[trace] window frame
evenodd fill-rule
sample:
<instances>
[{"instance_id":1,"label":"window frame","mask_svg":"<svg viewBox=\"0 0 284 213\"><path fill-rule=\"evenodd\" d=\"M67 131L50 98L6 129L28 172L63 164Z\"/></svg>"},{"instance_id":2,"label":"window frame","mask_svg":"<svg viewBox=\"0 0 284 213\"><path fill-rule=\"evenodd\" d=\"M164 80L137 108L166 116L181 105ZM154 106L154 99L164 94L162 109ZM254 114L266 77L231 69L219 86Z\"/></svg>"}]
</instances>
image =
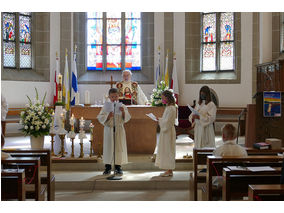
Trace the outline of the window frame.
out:
<instances>
[{"instance_id":1,"label":"window frame","mask_svg":"<svg viewBox=\"0 0 284 213\"><path fill-rule=\"evenodd\" d=\"M125 69L125 60L126 56L125 52L126 46L132 46L130 45L126 45L125 42L125 20L131 20L131 19L135 20L140 20L140 44L137 44L137 46L140 46L140 69L135 69L133 70L130 68L126 68L134 71L142 71L142 14L140 11L140 18L126 18L125 13L126 12L121 12L121 18L108 18L107 16L107 12L103 12L102 18L101 18L103 23L102 24L103 27L102 32L103 41L102 46L103 50L102 61L103 65L102 66L102 70L100 70L88 69L88 46L93 45L88 43L88 20L92 19L94 20L97 18L90 18L88 17L88 13L86 13L85 23L86 29L85 42L86 40L85 47L86 47L85 54L86 54L85 61L86 72L121 72ZM107 44L107 20L110 19L120 19L121 21L121 43L119 44ZM121 48L121 68L117 69L107 69L107 47L110 46L120 46Z\"/></svg>"},{"instance_id":2,"label":"window frame","mask_svg":"<svg viewBox=\"0 0 284 213\"><path fill-rule=\"evenodd\" d=\"M33 68L33 30L33 13L32 13L29 15L23 14L20 12L2 12L1 21L1 25L2 29L1 32L3 29L3 18L4 14L11 14L15 16L15 39L14 41L4 40L3 35L3 31L2 34L2 40L1 38L2 46L2 53L3 69L20 70L32 70ZM15 67L10 67L4 66L4 49L3 51L4 42L13 42L15 45ZM23 16L30 17L30 27L31 41L29 42L24 42L20 41L20 16ZM30 44L31 46L31 67L27 67L23 68L20 67L20 45L22 44Z\"/></svg>"},{"instance_id":3,"label":"window frame","mask_svg":"<svg viewBox=\"0 0 284 213\"><path fill-rule=\"evenodd\" d=\"M221 14L224 13L229 13L227 12L210 12L206 13L201 13L200 42L200 72L203 73L216 73L235 72L236 70L236 32L235 34L236 19L235 12L232 12L234 21L233 22L234 29L233 34L233 38L235 39L228 41L221 41L221 28L220 30L221 22ZM216 41L214 42L204 42L203 39L203 21L204 15L208 15L206 14L216 14ZM233 61L233 69L227 70L221 70L220 67L220 58L221 44L223 43L233 43L234 48L233 53L234 54ZM215 65L216 69L214 70L203 70L203 46L206 44L211 44L209 43L216 44L216 48Z\"/></svg>"}]
</instances>

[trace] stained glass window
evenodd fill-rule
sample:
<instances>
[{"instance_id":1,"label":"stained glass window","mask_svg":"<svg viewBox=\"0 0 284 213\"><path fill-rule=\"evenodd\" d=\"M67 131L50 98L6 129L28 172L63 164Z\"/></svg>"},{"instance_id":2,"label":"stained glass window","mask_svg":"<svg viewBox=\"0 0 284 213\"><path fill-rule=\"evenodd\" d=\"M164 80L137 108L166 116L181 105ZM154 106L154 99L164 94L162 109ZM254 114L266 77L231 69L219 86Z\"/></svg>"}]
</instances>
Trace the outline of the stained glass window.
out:
<instances>
[{"instance_id":1,"label":"stained glass window","mask_svg":"<svg viewBox=\"0 0 284 213\"><path fill-rule=\"evenodd\" d=\"M28 68L28 69L32 68L32 50L31 21L32 21L30 12L21 12L19 13L3 13L2 17L3 35L3 67L6 68Z\"/></svg>"},{"instance_id":2,"label":"stained glass window","mask_svg":"<svg viewBox=\"0 0 284 213\"><path fill-rule=\"evenodd\" d=\"M139 12L128 12L124 13L116 12L105 13L94 12L90 13L87 13L87 39L88 37L87 46L87 70L121 70L126 68L133 70L141 70L141 16Z\"/></svg>"},{"instance_id":3,"label":"stained glass window","mask_svg":"<svg viewBox=\"0 0 284 213\"><path fill-rule=\"evenodd\" d=\"M225 13L202 13L202 26L201 57L201 71L233 71L235 66L234 59L234 13L229 12Z\"/></svg>"}]
</instances>

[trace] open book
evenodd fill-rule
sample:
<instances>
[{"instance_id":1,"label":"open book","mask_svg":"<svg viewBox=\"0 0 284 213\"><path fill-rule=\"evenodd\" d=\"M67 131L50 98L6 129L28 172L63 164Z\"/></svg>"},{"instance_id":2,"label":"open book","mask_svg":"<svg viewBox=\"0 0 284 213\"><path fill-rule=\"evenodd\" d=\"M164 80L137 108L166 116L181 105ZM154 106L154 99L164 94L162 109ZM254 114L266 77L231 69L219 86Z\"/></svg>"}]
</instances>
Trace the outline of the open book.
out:
<instances>
[{"instance_id":1,"label":"open book","mask_svg":"<svg viewBox=\"0 0 284 213\"><path fill-rule=\"evenodd\" d=\"M115 114L119 114L121 113L120 108L122 105L122 103L118 102L112 103L114 102L105 102L104 106L103 106L105 111L109 113L112 112L114 112L115 109Z\"/></svg>"},{"instance_id":2,"label":"open book","mask_svg":"<svg viewBox=\"0 0 284 213\"><path fill-rule=\"evenodd\" d=\"M188 104L189 105L187 105L189 109L190 109L193 114L200 116L200 113L196 110L193 108Z\"/></svg>"},{"instance_id":3,"label":"open book","mask_svg":"<svg viewBox=\"0 0 284 213\"><path fill-rule=\"evenodd\" d=\"M153 120L156 121L158 121L156 117L153 113L150 113L145 115L147 116Z\"/></svg>"}]
</instances>

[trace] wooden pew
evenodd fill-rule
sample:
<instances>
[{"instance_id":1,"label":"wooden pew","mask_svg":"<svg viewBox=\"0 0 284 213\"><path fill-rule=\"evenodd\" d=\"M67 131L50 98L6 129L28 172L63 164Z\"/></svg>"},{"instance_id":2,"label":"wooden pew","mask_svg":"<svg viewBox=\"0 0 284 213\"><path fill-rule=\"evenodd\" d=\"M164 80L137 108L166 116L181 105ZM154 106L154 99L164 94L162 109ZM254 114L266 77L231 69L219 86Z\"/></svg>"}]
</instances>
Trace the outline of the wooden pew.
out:
<instances>
[{"instance_id":1,"label":"wooden pew","mask_svg":"<svg viewBox=\"0 0 284 213\"><path fill-rule=\"evenodd\" d=\"M228 168L223 168L223 176L222 197L223 201L228 201L232 199L233 198L238 198L249 195L248 194L248 185L251 184L265 184L276 183L280 181L281 169L282 168L278 167L273 171L261 171L239 170L231 170Z\"/></svg>"},{"instance_id":2,"label":"wooden pew","mask_svg":"<svg viewBox=\"0 0 284 213\"><path fill-rule=\"evenodd\" d=\"M25 171L26 183L29 182L27 183L29 184L25 184L26 194L26 198L29 199L35 199L36 201L45 200L45 195L46 187L45 187L41 185L40 174L40 158L38 157L11 157L4 160L1 160L1 166L4 168L16 168L25 169Z\"/></svg>"},{"instance_id":3,"label":"wooden pew","mask_svg":"<svg viewBox=\"0 0 284 213\"><path fill-rule=\"evenodd\" d=\"M213 196L212 195L213 192L212 188L212 177L215 176L221 176L223 168L230 166L246 165L253 166L263 166L261 165L268 166L279 167L282 165L283 157L277 156L259 156L237 157L224 157L208 156L207 159L207 163L206 184L206 200L211 201Z\"/></svg>"},{"instance_id":4,"label":"wooden pew","mask_svg":"<svg viewBox=\"0 0 284 213\"><path fill-rule=\"evenodd\" d=\"M279 201L282 200L283 202L284 198L284 184L269 184L265 185L249 185L248 190L248 200L250 201L263 200L263 196L265 196L265 198L269 197L270 199Z\"/></svg>"},{"instance_id":5,"label":"wooden pew","mask_svg":"<svg viewBox=\"0 0 284 213\"><path fill-rule=\"evenodd\" d=\"M207 164L207 156L213 155L213 150L214 152L215 148L194 148L193 151L193 167L194 181L193 185L194 195L194 200L197 201L197 193L198 183L206 183L206 173L199 173L199 171L198 167L201 166L206 166ZM256 155L273 155L277 156L278 153L282 153L284 152L284 148L275 150L267 149L269 150L262 150L251 148L246 148L247 152L249 156Z\"/></svg>"},{"instance_id":6,"label":"wooden pew","mask_svg":"<svg viewBox=\"0 0 284 213\"><path fill-rule=\"evenodd\" d=\"M7 200L16 199L20 201L24 201L25 199L25 193L26 193L24 185L25 177L25 170L23 169L5 169L1 170L1 200Z\"/></svg>"},{"instance_id":7,"label":"wooden pew","mask_svg":"<svg viewBox=\"0 0 284 213\"><path fill-rule=\"evenodd\" d=\"M3 149L4 152L8 153L13 157L40 157L40 161L41 167L46 167L46 172L41 171L41 184L47 184L47 195L48 201L54 201L55 199L55 177L51 172L52 166L51 155L51 151L48 149Z\"/></svg>"}]
</instances>

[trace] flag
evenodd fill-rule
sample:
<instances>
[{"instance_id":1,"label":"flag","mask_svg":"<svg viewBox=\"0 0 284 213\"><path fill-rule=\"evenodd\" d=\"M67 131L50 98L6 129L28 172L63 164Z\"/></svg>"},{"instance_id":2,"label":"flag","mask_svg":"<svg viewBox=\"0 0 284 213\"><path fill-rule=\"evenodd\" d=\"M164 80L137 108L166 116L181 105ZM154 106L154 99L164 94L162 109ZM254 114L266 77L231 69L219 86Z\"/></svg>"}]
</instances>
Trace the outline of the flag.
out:
<instances>
[{"instance_id":1,"label":"flag","mask_svg":"<svg viewBox=\"0 0 284 213\"><path fill-rule=\"evenodd\" d=\"M72 81L71 86L72 86L71 91L71 105L74 106L75 104L75 97L76 99L75 95L78 91L77 75L77 71L76 62L77 58L75 57L77 56L76 51L74 54L73 63L72 78L71 83Z\"/></svg>"},{"instance_id":2,"label":"flag","mask_svg":"<svg viewBox=\"0 0 284 213\"><path fill-rule=\"evenodd\" d=\"M173 89L173 92L176 98L176 102L178 105L179 86L178 88L178 79L176 67L176 57L174 56L173 62L173 66L172 77L171 84L170 88Z\"/></svg>"},{"instance_id":3,"label":"flag","mask_svg":"<svg viewBox=\"0 0 284 213\"><path fill-rule=\"evenodd\" d=\"M167 52L166 58L165 69L165 75L164 73L165 79L164 78L165 81L166 86L169 86L169 80L168 65L168 50Z\"/></svg>"},{"instance_id":4,"label":"flag","mask_svg":"<svg viewBox=\"0 0 284 213\"><path fill-rule=\"evenodd\" d=\"M160 47L158 47L158 62L155 73L155 80L156 88L157 88L161 80L161 76L160 65Z\"/></svg>"},{"instance_id":5,"label":"flag","mask_svg":"<svg viewBox=\"0 0 284 213\"><path fill-rule=\"evenodd\" d=\"M65 98L65 107L67 111L69 111L70 101L70 96L69 79L69 74L68 65L67 54L67 50L66 48L65 61L64 75L63 90L63 95Z\"/></svg>"},{"instance_id":6,"label":"flag","mask_svg":"<svg viewBox=\"0 0 284 213\"><path fill-rule=\"evenodd\" d=\"M54 94L53 101L54 106L55 104L58 100L58 87L57 76L57 72L59 72L59 60L57 52L56 54L56 66L54 74L55 74L53 88L53 96Z\"/></svg>"}]
</instances>

